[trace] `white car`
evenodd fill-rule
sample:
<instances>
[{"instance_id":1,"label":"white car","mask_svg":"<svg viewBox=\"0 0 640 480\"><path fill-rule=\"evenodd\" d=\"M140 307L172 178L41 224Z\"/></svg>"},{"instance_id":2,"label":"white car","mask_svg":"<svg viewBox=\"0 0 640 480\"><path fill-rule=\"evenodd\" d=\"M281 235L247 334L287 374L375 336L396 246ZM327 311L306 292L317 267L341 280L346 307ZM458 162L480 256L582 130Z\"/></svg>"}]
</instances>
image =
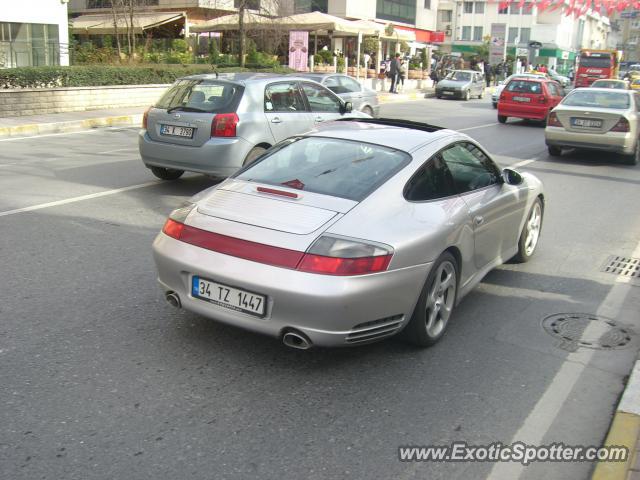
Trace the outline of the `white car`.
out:
<instances>
[{"instance_id":1,"label":"white car","mask_svg":"<svg viewBox=\"0 0 640 480\"><path fill-rule=\"evenodd\" d=\"M571 91L549 114L545 131L545 139L550 156L561 156L562 148L580 148L618 153L623 155L627 163L633 165L637 164L640 157L640 147L638 121L638 111L640 107L640 98L637 92L629 90L616 90L608 88L582 88Z\"/></svg>"}]
</instances>

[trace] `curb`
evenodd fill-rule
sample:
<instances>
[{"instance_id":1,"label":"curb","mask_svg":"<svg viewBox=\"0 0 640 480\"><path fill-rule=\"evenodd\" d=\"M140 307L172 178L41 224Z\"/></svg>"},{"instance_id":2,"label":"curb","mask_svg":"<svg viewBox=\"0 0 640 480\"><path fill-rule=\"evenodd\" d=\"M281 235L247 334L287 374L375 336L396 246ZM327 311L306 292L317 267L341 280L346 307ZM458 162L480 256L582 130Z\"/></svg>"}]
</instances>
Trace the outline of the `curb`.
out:
<instances>
[{"instance_id":1,"label":"curb","mask_svg":"<svg viewBox=\"0 0 640 480\"><path fill-rule=\"evenodd\" d=\"M379 104L387 103L402 102L420 100L427 98L431 98L435 97L435 91L429 91L425 92L413 92L405 94L378 94Z\"/></svg>"},{"instance_id":2,"label":"curb","mask_svg":"<svg viewBox=\"0 0 640 480\"><path fill-rule=\"evenodd\" d=\"M603 446L623 446L629 449L629 458L624 462L606 462L602 461L597 463L592 476L592 480L623 480L640 478L640 445L638 441L640 436L640 359L635 364L616 411L605 441Z\"/></svg>"},{"instance_id":3,"label":"curb","mask_svg":"<svg viewBox=\"0 0 640 480\"><path fill-rule=\"evenodd\" d=\"M9 127L0 127L0 138L19 137L25 137L56 133L65 133L107 127L141 125L142 121L142 114L136 114L134 115L115 116L96 118L92 118L62 122L29 124Z\"/></svg>"}]
</instances>

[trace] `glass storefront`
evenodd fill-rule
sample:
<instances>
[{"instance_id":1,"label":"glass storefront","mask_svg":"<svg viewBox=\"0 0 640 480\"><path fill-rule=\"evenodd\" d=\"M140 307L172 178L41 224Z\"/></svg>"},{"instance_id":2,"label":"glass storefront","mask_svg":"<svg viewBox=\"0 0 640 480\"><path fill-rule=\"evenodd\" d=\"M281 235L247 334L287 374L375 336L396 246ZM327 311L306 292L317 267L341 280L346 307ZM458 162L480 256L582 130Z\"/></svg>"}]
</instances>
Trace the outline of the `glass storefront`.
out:
<instances>
[{"instance_id":1,"label":"glass storefront","mask_svg":"<svg viewBox=\"0 0 640 480\"><path fill-rule=\"evenodd\" d=\"M57 24L37 24L0 22L0 68L52 65L59 65L60 59L59 28Z\"/></svg>"}]
</instances>

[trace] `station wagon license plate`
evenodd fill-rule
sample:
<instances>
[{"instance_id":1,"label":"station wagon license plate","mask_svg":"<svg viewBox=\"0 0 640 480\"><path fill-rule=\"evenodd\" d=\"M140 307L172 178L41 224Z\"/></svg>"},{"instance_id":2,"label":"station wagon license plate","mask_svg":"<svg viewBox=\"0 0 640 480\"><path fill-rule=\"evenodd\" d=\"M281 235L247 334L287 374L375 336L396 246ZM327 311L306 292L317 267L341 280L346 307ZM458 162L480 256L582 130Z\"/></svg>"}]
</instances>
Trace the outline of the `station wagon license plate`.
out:
<instances>
[{"instance_id":1,"label":"station wagon license plate","mask_svg":"<svg viewBox=\"0 0 640 480\"><path fill-rule=\"evenodd\" d=\"M454 95L454 92L448 91L443 91L442 94L445 95Z\"/></svg>"},{"instance_id":2,"label":"station wagon license plate","mask_svg":"<svg viewBox=\"0 0 640 480\"><path fill-rule=\"evenodd\" d=\"M570 121L572 126L576 127L585 128L602 128L602 120L596 119L578 118L572 117Z\"/></svg>"},{"instance_id":3,"label":"station wagon license plate","mask_svg":"<svg viewBox=\"0 0 640 480\"><path fill-rule=\"evenodd\" d=\"M159 132L163 135L175 136L189 138L193 137L194 128L190 127L185 127L177 126L162 124Z\"/></svg>"},{"instance_id":4,"label":"station wagon license plate","mask_svg":"<svg viewBox=\"0 0 640 480\"><path fill-rule=\"evenodd\" d=\"M233 287L196 276L192 276L192 280L191 284L193 297L202 300L230 309L247 313L261 317L265 317L266 307L266 296Z\"/></svg>"},{"instance_id":5,"label":"station wagon license plate","mask_svg":"<svg viewBox=\"0 0 640 480\"><path fill-rule=\"evenodd\" d=\"M521 102L530 102L531 100L532 99L528 97L514 96L513 99L514 101Z\"/></svg>"}]
</instances>

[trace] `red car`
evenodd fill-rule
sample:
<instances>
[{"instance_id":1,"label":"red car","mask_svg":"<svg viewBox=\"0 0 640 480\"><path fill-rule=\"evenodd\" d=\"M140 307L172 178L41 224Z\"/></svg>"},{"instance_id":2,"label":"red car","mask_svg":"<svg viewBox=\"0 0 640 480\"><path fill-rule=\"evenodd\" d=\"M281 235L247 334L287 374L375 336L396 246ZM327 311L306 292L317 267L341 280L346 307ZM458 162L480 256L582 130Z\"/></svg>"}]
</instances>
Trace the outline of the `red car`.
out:
<instances>
[{"instance_id":1,"label":"red car","mask_svg":"<svg viewBox=\"0 0 640 480\"><path fill-rule=\"evenodd\" d=\"M505 123L508 117L513 117L534 120L545 122L550 111L562 100L563 94L563 89L557 82L544 78L514 78L506 85L501 94L498 103L498 122Z\"/></svg>"}]
</instances>

